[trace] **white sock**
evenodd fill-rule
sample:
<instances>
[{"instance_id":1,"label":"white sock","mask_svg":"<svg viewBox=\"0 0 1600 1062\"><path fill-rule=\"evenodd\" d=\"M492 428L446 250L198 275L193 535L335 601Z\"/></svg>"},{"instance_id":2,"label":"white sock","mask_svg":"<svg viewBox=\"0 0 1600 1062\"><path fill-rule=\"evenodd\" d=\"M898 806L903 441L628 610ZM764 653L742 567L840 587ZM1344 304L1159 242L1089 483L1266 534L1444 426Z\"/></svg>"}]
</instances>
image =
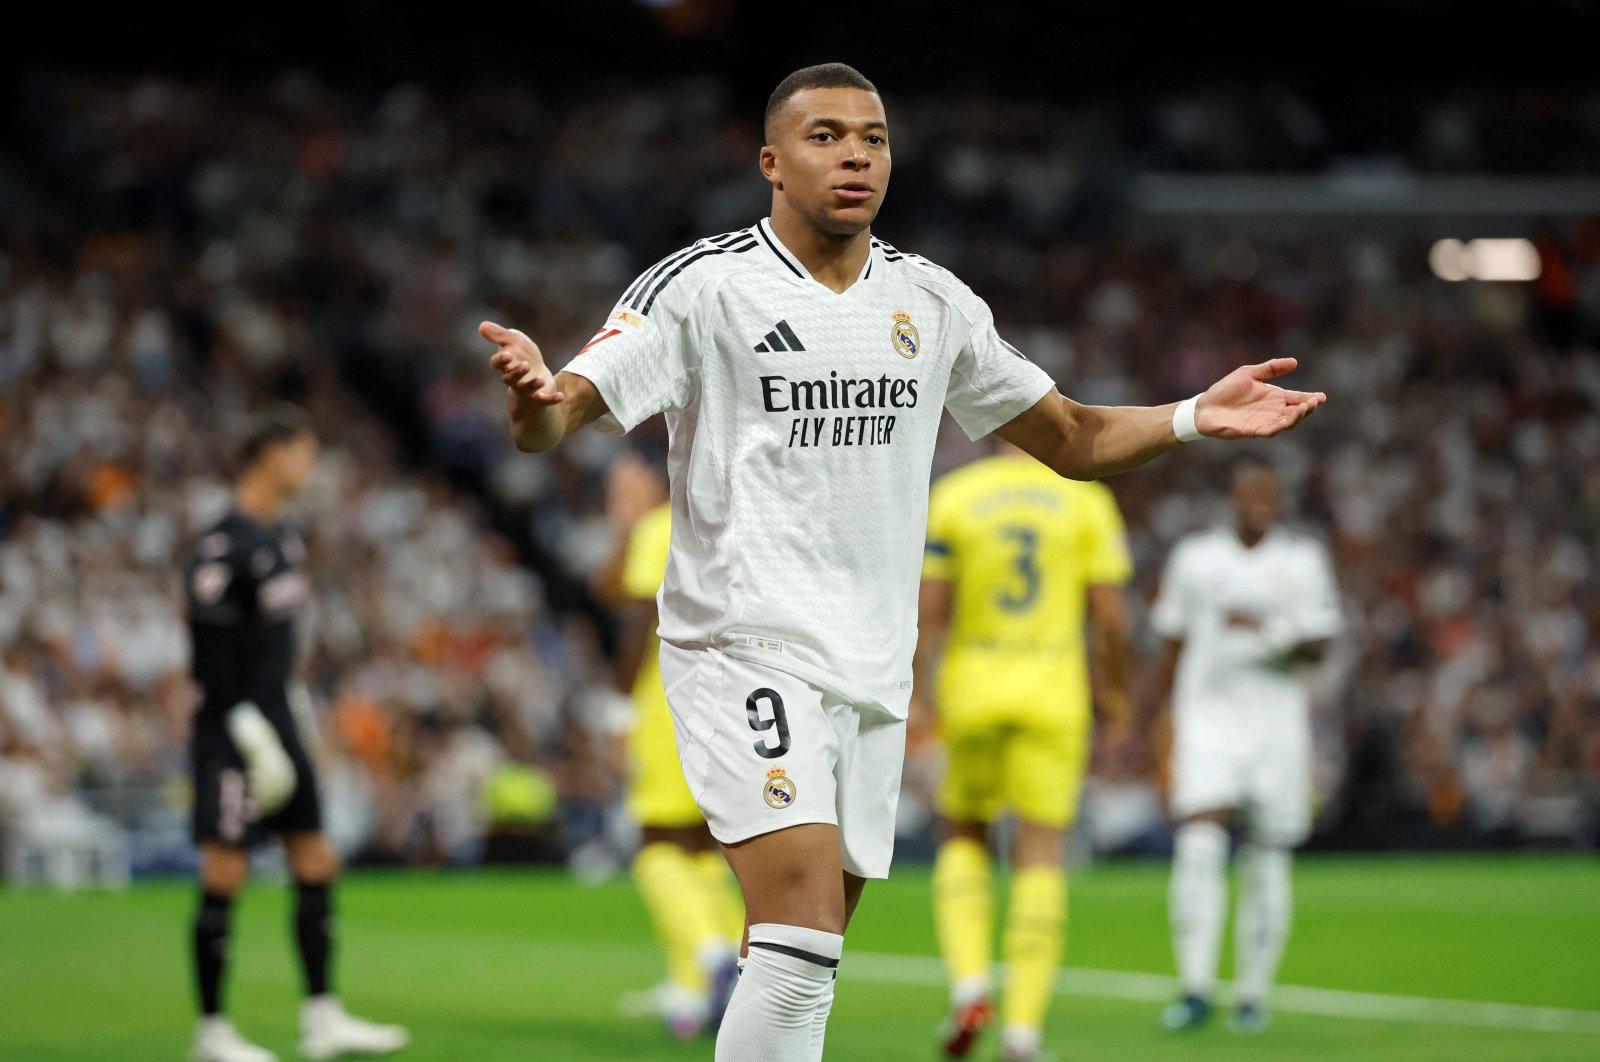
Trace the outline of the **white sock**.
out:
<instances>
[{"instance_id":1,"label":"white sock","mask_svg":"<svg viewBox=\"0 0 1600 1062\"><path fill-rule=\"evenodd\" d=\"M1250 843L1243 848L1239 856L1241 877L1236 924L1236 1000L1242 1003L1262 1004L1274 979L1286 942L1292 915L1292 893L1290 879L1292 856L1287 848Z\"/></svg>"},{"instance_id":2,"label":"white sock","mask_svg":"<svg viewBox=\"0 0 1600 1062\"><path fill-rule=\"evenodd\" d=\"M717 1035L715 1062L810 1062L821 1055L822 1032L814 1027L820 1008L831 999L834 976L842 952L843 936L807 928L778 924L763 923L750 926L747 961Z\"/></svg>"},{"instance_id":3,"label":"white sock","mask_svg":"<svg viewBox=\"0 0 1600 1062\"><path fill-rule=\"evenodd\" d=\"M809 1057L812 1062L822 1062L826 1027L834 997L836 982L836 970L835 975L830 981L813 1015L810 1045L811 1052Z\"/></svg>"},{"instance_id":4,"label":"white sock","mask_svg":"<svg viewBox=\"0 0 1600 1062\"><path fill-rule=\"evenodd\" d=\"M1007 1026L1002 1030L1001 1039L1003 1052L1019 1057L1029 1057L1040 1053L1042 1046L1042 1029L1025 1026Z\"/></svg>"},{"instance_id":5,"label":"white sock","mask_svg":"<svg viewBox=\"0 0 1600 1062\"><path fill-rule=\"evenodd\" d=\"M1169 900L1174 949L1183 994L1209 998L1214 985L1226 912L1226 864L1228 852L1228 833L1219 823L1201 820L1184 824L1177 829Z\"/></svg>"},{"instance_id":6,"label":"white sock","mask_svg":"<svg viewBox=\"0 0 1600 1062\"><path fill-rule=\"evenodd\" d=\"M986 974L959 979L952 984L950 996L952 1009L958 1009L989 998L992 993L992 978Z\"/></svg>"}]
</instances>

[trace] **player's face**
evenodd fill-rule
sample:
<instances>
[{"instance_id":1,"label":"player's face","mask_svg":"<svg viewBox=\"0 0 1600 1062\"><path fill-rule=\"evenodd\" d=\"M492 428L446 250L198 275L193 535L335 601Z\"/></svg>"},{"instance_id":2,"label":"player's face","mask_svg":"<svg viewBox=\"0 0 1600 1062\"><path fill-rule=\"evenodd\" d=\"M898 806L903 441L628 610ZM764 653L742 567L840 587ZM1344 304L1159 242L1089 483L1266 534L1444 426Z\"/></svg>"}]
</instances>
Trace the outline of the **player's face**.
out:
<instances>
[{"instance_id":1,"label":"player's face","mask_svg":"<svg viewBox=\"0 0 1600 1062\"><path fill-rule=\"evenodd\" d=\"M875 93L853 88L806 89L792 96L775 120L771 143L763 148L760 161L764 176L784 195L790 207L820 230L835 235L852 235L868 228L882 204L891 170L888 130L881 100Z\"/></svg>"},{"instance_id":2,"label":"player's face","mask_svg":"<svg viewBox=\"0 0 1600 1062\"><path fill-rule=\"evenodd\" d=\"M1234 477L1231 492L1231 499L1237 513L1240 529L1257 536L1264 534L1278 519L1281 507L1281 497L1276 475L1270 469L1251 466L1240 470Z\"/></svg>"},{"instance_id":3,"label":"player's face","mask_svg":"<svg viewBox=\"0 0 1600 1062\"><path fill-rule=\"evenodd\" d=\"M290 498L299 492L309 480L314 469L319 450L316 438L311 432L305 432L272 448L268 457L274 477L283 495Z\"/></svg>"}]
</instances>

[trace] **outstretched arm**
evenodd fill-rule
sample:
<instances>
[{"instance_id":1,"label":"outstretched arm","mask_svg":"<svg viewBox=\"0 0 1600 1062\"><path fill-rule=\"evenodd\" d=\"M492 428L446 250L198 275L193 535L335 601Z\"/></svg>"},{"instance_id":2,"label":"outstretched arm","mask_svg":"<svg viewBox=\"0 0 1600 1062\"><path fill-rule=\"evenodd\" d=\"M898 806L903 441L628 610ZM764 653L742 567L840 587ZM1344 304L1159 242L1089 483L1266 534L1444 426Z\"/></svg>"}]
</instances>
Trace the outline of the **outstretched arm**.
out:
<instances>
[{"instance_id":1,"label":"outstretched arm","mask_svg":"<svg viewBox=\"0 0 1600 1062\"><path fill-rule=\"evenodd\" d=\"M1077 479L1095 479L1136 467L1176 447L1180 442L1172 424L1180 403L1154 407L1107 407L1082 405L1053 392L995 431L997 435L1035 457L1062 476ZM1237 368L1198 397L1194 410L1194 424L1200 435L1221 438L1269 437L1294 427L1327 399L1324 393L1291 391L1266 382L1294 370L1297 360L1285 358Z\"/></svg>"},{"instance_id":2,"label":"outstretched arm","mask_svg":"<svg viewBox=\"0 0 1600 1062\"><path fill-rule=\"evenodd\" d=\"M542 452L552 448L566 437L606 413L608 408L594 384L584 377L568 372L552 373L546 365L539 347L523 332L486 321L479 326L480 334L498 347L490 361L491 367L500 372L507 389L507 407L512 437L519 450L526 452Z\"/></svg>"}]
</instances>

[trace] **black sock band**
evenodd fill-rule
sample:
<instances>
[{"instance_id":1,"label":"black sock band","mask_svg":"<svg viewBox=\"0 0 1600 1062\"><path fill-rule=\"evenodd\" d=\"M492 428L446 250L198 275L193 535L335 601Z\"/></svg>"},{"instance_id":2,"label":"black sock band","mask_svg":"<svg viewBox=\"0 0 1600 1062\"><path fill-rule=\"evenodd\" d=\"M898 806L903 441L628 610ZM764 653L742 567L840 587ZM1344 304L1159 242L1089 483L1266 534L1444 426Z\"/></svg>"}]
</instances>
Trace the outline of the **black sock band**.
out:
<instances>
[{"instance_id":1,"label":"black sock band","mask_svg":"<svg viewBox=\"0 0 1600 1062\"><path fill-rule=\"evenodd\" d=\"M199 909L194 919L192 938L197 990L202 1015L209 1017L221 1013L222 984L227 964L232 901L230 897L203 891Z\"/></svg>"},{"instance_id":2,"label":"black sock band","mask_svg":"<svg viewBox=\"0 0 1600 1062\"><path fill-rule=\"evenodd\" d=\"M297 887L297 901L295 915L295 935L300 957L307 996L319 996L329 992L329 971L333 932L330 888L328 884L299 883Z\"/></svg>"},{"instance_id":3,"label":"black sock band","mask_svg":"<svg viewBox=\"0 0 1600 1062\"><path fill-rule=\"evenodd\" d=\"M748 946L759 948L794 957L825 968L836 970L839 965L840 960L821 955L799 948L779 943L762 940L751 940Z\"/></svg>"}]
</instances>

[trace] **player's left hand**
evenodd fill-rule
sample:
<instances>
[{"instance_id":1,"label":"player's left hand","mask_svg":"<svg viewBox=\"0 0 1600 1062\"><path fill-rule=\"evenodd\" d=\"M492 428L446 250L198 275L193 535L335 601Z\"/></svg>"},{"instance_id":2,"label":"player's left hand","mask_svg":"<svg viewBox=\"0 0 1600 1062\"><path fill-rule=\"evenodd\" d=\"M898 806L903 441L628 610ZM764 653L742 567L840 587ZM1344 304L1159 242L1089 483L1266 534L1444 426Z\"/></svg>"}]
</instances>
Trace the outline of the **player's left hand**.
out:
<instances>
[{"instance_id":1,"label":"player's left hand","mask_svg":"<svg viewBox=\"0 0 1600 1062\"><path fill-rule=\"evenodd\" d=\"M254 703L242 702L230 710L226 720L227 729L245 763L247 784L257 811L261 816L269 816L281 809L295 792L298 782L297 772L279 736Z\"/></svg>"},{"instance_id":2,"label":"player's left hand","mask_svg":"<svg viewBox=\"0 0 1600 1062\"><path fill-rule=\"evenodd\" d=\"M1267 382L1292 371L1298 366L1295 358L1281 358L1238 368L1213 385L1200 397L1195 410L1195 425L1202 435L1219 438L1269 437L1294 427L1327 400L1326 393L1287 390Z\"/></svg>"}]
</instances>

